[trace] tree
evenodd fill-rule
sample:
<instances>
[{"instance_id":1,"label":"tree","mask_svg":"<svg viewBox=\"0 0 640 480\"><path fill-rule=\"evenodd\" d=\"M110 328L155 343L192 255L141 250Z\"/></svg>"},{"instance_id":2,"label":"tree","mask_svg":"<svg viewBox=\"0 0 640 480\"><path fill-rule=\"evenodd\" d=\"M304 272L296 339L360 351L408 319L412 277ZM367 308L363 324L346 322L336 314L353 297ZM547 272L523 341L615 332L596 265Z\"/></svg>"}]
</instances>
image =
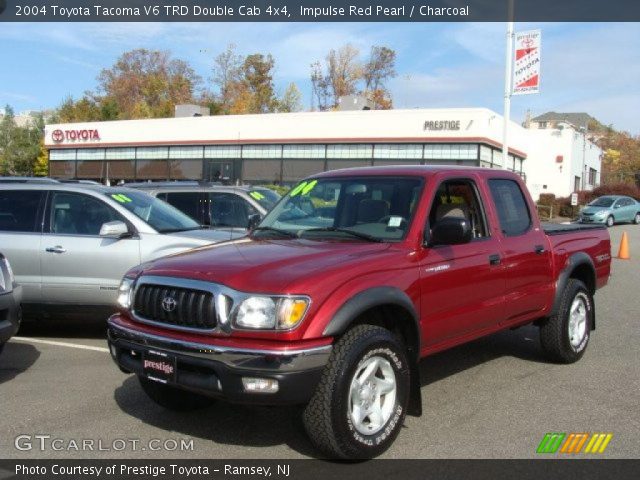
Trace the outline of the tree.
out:
<instances>
[{"instance_id":1,"label":"tree","mask_svg":"<svg viewBox=\"0 0 640 480\"><path fill-rule=\"evenodd\" d=\"M223 112L227 113L235 101L237 93L237 85L241 82L242 72L243 58L236 53L235 45L229 44L226 50L218 55L214 60L213 73L211 80L218 90L216 100Z\"/></svg>"},{"instance_id":2,"label":"tree","mask_svg":"<svg viewBox=\"0 0 640 480\"><path fill-rule=\"evenodd\" d=\"M44 144L44 138L41 138L39 145L39 152L34 164L33 169L33 176L48 176L48 162L49 164L48 152Z\"/></svg>"},{"instance_id":3,"label":"tree","mask_svg":"<svg viewBox=\"0 0 640 480\"><path fill-rule=\"evenodd\" d=\"M395 68L396 52L388 47L382 46L372 46L369 59L365 64L363 69L364 93L374 104L374 109L390 109L392 106L391 98L386 85L386 82L397 75Z\"/></svg>"},{"instance_id":4,"label":"tree","mask_svg":"<svg viewBox=\"0 0 640 480\"><path fill-rule=\"evenodd\" d=\"M281 98L278 102L278 110L281 112L297 112L302 110L302 95L300 91L295 83L290 83Z\"/></svg>"},{"instance_id":5,"label":"tree","mask_svg":"<svg viewBox=\"0 0 640 480\"><path fill-rule=\"evenodd\" d=\"M633 136L627 132L620 132L616 131L612 128L606 128L603 136L598 139L597 144L603 149L602 174L602 183L616 183L621 182L634 183L636 174L640 172L640 135Z\"/></svg>"},{"instance_id":6,"label":"tree","mask_svg":"<svg viewBox=\"0 0 640 480\"><path fill-rule=\"evenodd\" d=\"M32 119L26 126L21 127L16 124L12 108L7 106L5 110L5 114L0 123L0 174L7 175L32 175L35 162L38 155L40 142L42 138L44 127L44 121L41 115Z\"/></svg>"},{"instance_id":7,"label":"tree","mask_svg":"<svg viewBox=\"0 0 640 480\"><path fill-rule=\"evenodd\" d=\"M265 56L257 53L246 56L242 66L243 79L251 96L250 105L250 113L262 113L273 112L278 103L275 96L272 72L275 62L271 54Z\"/></svg>"},{"instance_id":8,"label":"tree","mask_svg":"<svg viewBox=\"0 0 640 480\"><path fill-rule=\"evenodd\" d=\"M102 70L98 78L99 85L95 103L101 105L100 114L112 117L117 113L118 118L123 119L168 117L173 116L175 104L192 103L196 89L202 80L185 61L172 58L169 52L141 49L136 49L122 54L111 68Z\"/></svg>"},{"instance_id":9,"label":"tree","mask_svg":"<svg viewBox=\"0 0 640 480\"><path fill-rule=\"evenodd\" d=\"M359 50L348 44L337 50L332 50L326 55L324 66L318 61L314 62L311 66L312 95L314 104L321 110L335 109L338 105L340 97L355 94L363 95L371 101L376 109L387 109L392 107L392 99L385 83L390 79L396 76L395 66L396 54L394 50L384 46L375 46L371 48L369 59L363 64L359 58Z\"/></svg>"}]
</instances>

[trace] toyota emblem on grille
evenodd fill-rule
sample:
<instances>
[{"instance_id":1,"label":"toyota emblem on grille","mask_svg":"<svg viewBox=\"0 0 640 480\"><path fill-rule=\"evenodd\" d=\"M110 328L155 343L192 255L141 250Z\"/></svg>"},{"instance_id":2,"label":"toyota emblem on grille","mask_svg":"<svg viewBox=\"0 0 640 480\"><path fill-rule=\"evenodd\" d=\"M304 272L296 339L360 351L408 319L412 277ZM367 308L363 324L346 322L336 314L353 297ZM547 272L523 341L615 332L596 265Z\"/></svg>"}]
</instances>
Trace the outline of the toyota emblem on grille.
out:
<instances>
[{"instance_id":1,"label":"toyota emblem on grille","mask_svg":"<svg viewBox=\"0 0 640 480\"><path fill-rule=\"evenodd\" d=\"M177 301L173 298L168 296L169 297L165 297L162 301L162 308L167 312L171 312L175 309L177 305Z\"/></svg>"}]
</instances>

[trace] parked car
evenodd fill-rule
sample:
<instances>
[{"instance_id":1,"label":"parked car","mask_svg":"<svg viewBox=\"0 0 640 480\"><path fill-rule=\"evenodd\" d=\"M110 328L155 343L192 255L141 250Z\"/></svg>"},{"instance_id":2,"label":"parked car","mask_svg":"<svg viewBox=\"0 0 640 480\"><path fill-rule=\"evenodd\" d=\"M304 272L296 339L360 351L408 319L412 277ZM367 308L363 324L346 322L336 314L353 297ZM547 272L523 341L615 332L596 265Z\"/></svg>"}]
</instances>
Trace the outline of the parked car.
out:
<instances>
[{"instance_id":1,"label":"parked car","mask_svg":"<svg viewBox=\"0 0 640 480\"><path fill-rule=\"evenodd\" d=\"M21 287L17 285L9 262L4 255L0 254L0 353L2 353L5 344L18 330L21 320L21 307L22 291Z\"/></svg>"},{"instance_id":2,"label":"parked car","mask_svg":"<svg viewBox=\"0 0 640 480\"><path fill-rule=\"evenodd\" d=\"M195 221L170 205L143 192L130 189L79 184L66 184L56 182L49 184L0 184L0 249L12 263L18 283L23 287L23 306L26 313L55 313L57 309L87 315L90 310L105 317L113 312L120 278L130 267L151 259L231 238L229 233L204 229ZM83 305L82 311L77 309L77 305Z\"/></svg>"},{"instance_id":3,"label":"parked car","mask_svg":"<svg viewBox=\"0 0 640 480\"><path fill-rule=\"evenodd\" d=\"M280 195L266 187L236 186L229 186L218 183L178 181L174 182L151 182L128 184L129 188L141 189L154 196L167 202L193 218L200 224L220 229L226 229L239 233L246 233L250 217L258 214L261 218L280 200Z\"/></svg>"},{"instance_id":4,"label":"parked car","mask_svg":"<svg viewBox=\"0 0 640 480\"><path fill-rule=\"evenodd\" d=\"M640 203L631 197L615 195L610 195L597 198L588 204L580 213L580 223L602 223L610 227L616 223L629 222L640 224Z\"/></svg>"},{"instance_id":5,"label":"parked car","mask_svg":"<svg viewBox=\"0 0 640 480\"><path fill-rule=\"evenodd\" d=\"M39 177L17 176L0 176L0 184L19 183L26 183L39 184L48 183L46 184L55 183L60 183L55 179L47 177Z\"/></svg>"},{"instance_id":6,"label":"parked car","mask_svg":"<svg viewBox=\"0 0 640 480\"><path fill-rule=\"evenodd\" d=\"M108 340L113 359L123 371L135 373L148 397L168 409L181 410L207 405L211 398L254 404L305 404L304 425L311 440L329 456L340 458L369 458L384 452L400 432L407 412L418 416L422 410L418 366L421 358L497 331L533 323L540 327L541 348L553 362L572 363L582 358L595 325L594 293L607 283L610 271L610 238L604 226L567 225L541 226L534 205L520 176L506 171L480 168L407 166L339 170L315 175L292 189L245 239L153 261L129 270L120 285L120 312L109 319ZM309 212L309 204L322 206Z\"/></svg>"}]
</instances>

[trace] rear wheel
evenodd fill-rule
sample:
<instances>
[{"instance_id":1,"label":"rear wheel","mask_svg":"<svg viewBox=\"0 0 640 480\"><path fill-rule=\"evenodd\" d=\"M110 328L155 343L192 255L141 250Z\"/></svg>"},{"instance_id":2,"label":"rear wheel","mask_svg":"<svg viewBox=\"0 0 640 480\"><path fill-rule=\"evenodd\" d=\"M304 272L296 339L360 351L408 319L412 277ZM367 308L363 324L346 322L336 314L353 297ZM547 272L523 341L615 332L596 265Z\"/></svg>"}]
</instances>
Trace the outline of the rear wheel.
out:
<instances>
[{"instance_id":1,"label":"rear wheel","mask_svg":"<svg viewBox=\"0 0 640 480\"><path fill-rule=\"evenodd\" d=\"M138 375L138 379L144 392L157 404L169 410L176 411L189 411L207 407L214 403L214 399L176 388L172 386L153 381Z\"/></svg>"},{"instance_id":2,"label":"rear wheel","mask_svg":"<svg viewBox=\"0 0 640 480\"><path fill-rule=\"evenodd\" d=\"M610 215L611 216L607 217L606 222L607 227L612 227L614 224L614 217Z\"/></svg>"},{"instance_id":3,"label":"rear wheel","mask_svg":"<svg viewBox=\"0 0 640 480\"><path fill-rule=\"evenodd\" d=\"M410 384L409 364L404 346L390 331L380 327L368 325L360 325L347 332L336 344L318 387L312 399L305 409L303 418L306 431L314 444L332 458L347 459L362 459L371 458L381 454L392 444L399 432L406 414Z\"/></svg>"},{"instance_id":4,"label":"rear wheel","mask_svg":"<svg viewBox=\"0 0 640 480\"><path fill-rule=\"evenodd\" d=\"M542 348L551 360L560 363L572 363L578 361L584 353L588 344L594 318L593 301L591 294L583 282L573 278L568 281L562 294L560 305L556 314L546 319L540 328L540 337Z\"/></svg>"}]
</instances>

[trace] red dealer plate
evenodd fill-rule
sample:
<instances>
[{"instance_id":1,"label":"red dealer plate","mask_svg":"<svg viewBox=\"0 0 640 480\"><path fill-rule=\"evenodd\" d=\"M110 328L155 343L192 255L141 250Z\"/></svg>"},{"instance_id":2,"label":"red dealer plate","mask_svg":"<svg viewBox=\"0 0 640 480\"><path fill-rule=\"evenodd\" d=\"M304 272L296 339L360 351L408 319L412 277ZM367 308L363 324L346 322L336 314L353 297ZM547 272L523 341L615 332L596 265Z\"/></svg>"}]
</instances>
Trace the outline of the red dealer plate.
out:
<instances>
[{"instance_id":1,"label":"red dealer plate","mask_svg":"<svg viewBox=\"0 0 640 480\"><path fill-rule=\"evenodd\" d=\"M143 353L142 358L144 375L149 379L163 383L174 382L176 377L177 364L176 357L167 354L163 352L150 350Z\"/></svg>"}]
</instances>

